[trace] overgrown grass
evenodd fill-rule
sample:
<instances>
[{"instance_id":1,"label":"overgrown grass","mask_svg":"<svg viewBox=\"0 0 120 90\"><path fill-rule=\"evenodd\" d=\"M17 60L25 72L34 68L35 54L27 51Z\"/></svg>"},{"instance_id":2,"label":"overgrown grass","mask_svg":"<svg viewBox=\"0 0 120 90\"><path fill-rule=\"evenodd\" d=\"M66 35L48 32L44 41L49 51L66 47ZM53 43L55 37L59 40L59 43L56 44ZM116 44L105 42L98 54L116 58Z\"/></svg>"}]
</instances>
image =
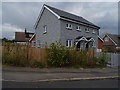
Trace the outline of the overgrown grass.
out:
<instances>
[{"instance_id":1,"label":"overgrown grass","mask_svg":"<svg viewBox=\"0 0 120 90\"><path fill-rule=\"evenodd\" d=\"M2 63L5 64L16 66L25 66L29 65L29 63L27 59L27 50L28 50L27 46L21 47L23 46L15 46L14 48L14 44L8 43L6 43L6 47L5 45L3 52L3 58L2 56L3 60Z\"/></svg>"},{"instance_id":2,"label":"overgrown grass","mask_svg":"<svg viewBox=\"0 0 120 90\"><path fill-rule=\"evenodd\" d=\"M29 58L28 54L29 50L29 48L27 44L23 46L18 45L16 46L13 45L15 44L7 42L6 45L6 47L5 45L3 49L2 60L2 64L14 66L30 67L37 67L42 68L46 66L41 62L35 61L37 60L31 60L33 61L29 60L28 56Z\"/></svg>"}]
</instances>

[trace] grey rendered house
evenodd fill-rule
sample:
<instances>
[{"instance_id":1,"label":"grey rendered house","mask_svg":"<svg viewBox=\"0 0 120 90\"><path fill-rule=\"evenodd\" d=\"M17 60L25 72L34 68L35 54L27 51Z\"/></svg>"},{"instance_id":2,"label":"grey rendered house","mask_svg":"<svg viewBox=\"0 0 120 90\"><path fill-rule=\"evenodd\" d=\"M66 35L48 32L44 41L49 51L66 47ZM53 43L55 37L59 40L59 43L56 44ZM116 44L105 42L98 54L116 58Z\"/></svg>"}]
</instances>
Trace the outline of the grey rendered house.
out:
<instances>
[{"instance_id":1,"label":"grey rendered house","mask_svg":"<svg viewBox=\"0 0 120 90\"><path fill-rule=\"evenodd\" d=\"M36 47L41 47L45 45L46 43L48 46L52 43L56 43L55 42L60 40L62 44L63 45L67 47L77 46L75 47L80 48L85 48L98 47L98 39L99 31L100 27L97 26L80 16L75 15L67 12L44 4L37 20L35 24L36 43Z\"/></svg>"}]
</instances>

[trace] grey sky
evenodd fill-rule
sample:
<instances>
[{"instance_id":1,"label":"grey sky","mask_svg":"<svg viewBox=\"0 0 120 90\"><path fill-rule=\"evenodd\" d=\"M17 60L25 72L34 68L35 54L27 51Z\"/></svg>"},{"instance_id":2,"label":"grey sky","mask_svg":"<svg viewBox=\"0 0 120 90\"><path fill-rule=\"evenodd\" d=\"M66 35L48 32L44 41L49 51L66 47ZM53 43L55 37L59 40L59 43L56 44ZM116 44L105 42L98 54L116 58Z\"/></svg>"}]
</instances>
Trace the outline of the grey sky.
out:
<instances>
[{"instance_id":1,"label":"grey sky","mask_svg":"<svg viewBox=\"0 0 120 90\"><path fill-rule=\"evenodd\" d=\"M81 2L77 3L69 2L58 2L60 3L54 2L53 2L46 3L47 4L60 9L70 12L83 17L88 20L97 25L101 27L100 32L105 32L114 33L114 34L118 33L118 3L116 2L102 2L104 3L98 2ZM24 28L27 28L30 32L34 32L34 25L36 21L42 7L42 5L45 3L40 2L41 3L37 2L33 3L34 2L10 2L6 2L2 3L2 31L3 37L8 37L6 38L13 39L14 37L14 32L17 31L24 31Z\"/></svg>"}]
</instances>

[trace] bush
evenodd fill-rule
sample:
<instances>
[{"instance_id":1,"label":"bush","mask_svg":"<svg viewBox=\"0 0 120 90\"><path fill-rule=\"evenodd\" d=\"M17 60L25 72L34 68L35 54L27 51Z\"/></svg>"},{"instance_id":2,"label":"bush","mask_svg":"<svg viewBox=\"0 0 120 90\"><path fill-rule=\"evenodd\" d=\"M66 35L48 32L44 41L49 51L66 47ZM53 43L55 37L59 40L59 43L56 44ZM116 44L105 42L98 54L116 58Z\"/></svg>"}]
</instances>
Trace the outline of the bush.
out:
<instances>
[{"instance_id":1,"label":"bush","mask_svg":"<svg viewBox=\"0 0 120 90\"><path fill-rule=\"evenodd\" d=\"M55 67L60 67L67 66L69 63L68 54L68 50L63 46L62 46L60 42L56 41L56 44L54 43L51 44L49 49L48 47L47 50L47 59L48 65Z\"/></svg>"},{"instance_id":2,"label":"bush","mask_svg":"<svg viewBox=\"0 0 120 90\"><path fill-rule=\"evenodd\" d=\"M94 54L94 50L90 52L86 50L80 50L76 51L74 47L70 48L65 48L67 47L62 46L60 42L56 42L56 44L54 43L51 44L49 49L48 47L47 50L47 59L48 65L55 67L59 67L72 66L77 68L82 67L86 68L87 67L105 67L107 64L107 55L104 54L104 53L99 56L100 57L95 57Z\"/></svg>"},{"instance_id":3,"label":"bush","mask_svg":"<svg viewBox=\"0 0 120 90\"><path fill-rule=\"evenodd\" d=\"M101 55L97 58L96 57L96 61L95 59L97 65L101 67L106 67L108 60L107 59L109 56L104 53Z\"/></svg>"}]
</instances>

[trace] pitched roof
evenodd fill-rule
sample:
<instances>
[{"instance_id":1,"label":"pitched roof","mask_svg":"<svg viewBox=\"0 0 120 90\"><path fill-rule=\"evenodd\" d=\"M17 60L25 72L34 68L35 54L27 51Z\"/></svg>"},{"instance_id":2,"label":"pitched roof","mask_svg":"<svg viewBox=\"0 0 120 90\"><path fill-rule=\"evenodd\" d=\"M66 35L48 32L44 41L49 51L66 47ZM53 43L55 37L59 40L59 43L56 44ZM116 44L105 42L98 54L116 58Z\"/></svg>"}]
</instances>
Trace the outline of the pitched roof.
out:
<instances>
[{"instance_id":1,"label":"pitched roof","mask_svg":"<svg viewBox=\"0 0 120 90\"><path fill-rule=\"evenodd\" d=\"M92 23L84 18L80 16L75 15L71 13L58 9L45 4L44 3L43 7L47 7L48 8L56 15L60 17L60 19L64 19L63 18L75 21L81 23L86 24L90 26L93 26L99 29L100 29L100 27ZM37 23L39 22L39 16L38 19ZM35 26L36 27L37 24L36 23ZM43 10L42 9L42 11L43 11Z\"/></svg>"},{"instance_id":2,"label":"pitched roof","mask_svg":"<svg viewBox=\"0 0 120 90\"><path fill-rule=\"evenodd\" d=\"M120 47L120 35L114 34L107 34L117 45L118 46Z\"/></svg>"},{"instance_id":3,"label":"pitched roof","mask_svg":"<svg viewBox=\"0 0 120 90\"><path fill-rule=\"evenodd\" d=\"M103 42L105 41L98 35L98 39L102 41Z\"/></svg>"},{"instance_id":4,"label":"pitched roof","mask_svg":"<svg viewBox=\"0 0 120 90\"><path fill-rule=\"evenodd\" d=\"M80 16L75 15L67 12L53 7L46 5L44 6L46 6L51 9L51 10L57 14L61 17L73 20L87 24L94 26L100 28L87 20Z\"/></svg>"},{"instance_id":5,"label":"pitched roof","mask_svg":"<svg viewBox=\"0 0 120 90\"><path fill-rule=\"evenodd\" d=\"M31 41L31 39L32 41L34 37L35 39L36 34L35 32L29 40L30 43Z\"/></svg>"},{"instance_id":6,"label":"pitched roof","mask_svg":"<svg viewBox=\"0 0 120 90\"><path fill-rule=\"evenodd\" d=\"M26 42L30 40L28 39L32 38L28 35L33 35L35 33L30 33L26 32L28 33L22 32L15 32L15 41L20 42Z\"/></svg>"}]
</instances>

